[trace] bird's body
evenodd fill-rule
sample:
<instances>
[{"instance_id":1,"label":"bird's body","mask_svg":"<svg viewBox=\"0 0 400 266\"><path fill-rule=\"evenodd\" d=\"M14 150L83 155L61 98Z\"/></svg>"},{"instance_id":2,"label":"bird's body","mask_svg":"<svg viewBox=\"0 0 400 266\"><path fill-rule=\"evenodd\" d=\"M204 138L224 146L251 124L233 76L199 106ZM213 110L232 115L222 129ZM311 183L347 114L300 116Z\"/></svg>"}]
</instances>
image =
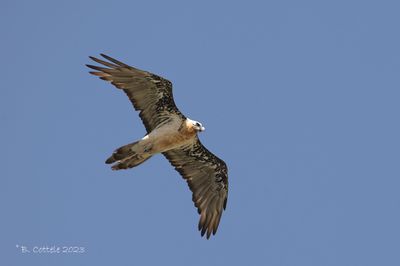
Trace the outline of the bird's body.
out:
<instances>
[{"instance_id":1,"label":"bird's body","mask_svg":"<svg viewBox=\"0 0 400 266\"><path fill-rule=\"evenodd\" d=\"M151 144L153 147L152 149L154 153L160 153L183 146L187 145L193 142L194 138L196 137L197 133L189 119L182 121L179 119L173 119L173 120L157 128L152 131L141 140Z\"/></svg>"},{"instance_id":2,"label":"bird's body","mask_svg":"<svg viewBox=\"0 0 400 266\"><path fill-rule=\"evenodd\" d=\"M155 154L162 153L182 176L187 182L193 193L192 199L200 214L199 229L202 235L206 234L207 238L216 233L222 213L226 206L228 191L227 167L225 163L205 148L198 138L198 132L204 131L202 124L186 117L179 111L174 102L172 94L172 82L149 72L134 68L103 54L101 55L110 62L91 57L90 58L106 67L86 65L95 70L90 73L110 82L115 86L126 93L136 110L140 111L139 115L145 126L148 134L138 141L123 146L115 150L111 156L106 160L106 164L112 164L112 170L128 169L139 165Z\"/></svg>"},{"instance_id":3,"label":"bird's body","mask_svg":"<svg viewBox=\"0 0 400 266\"><path fill-rule=\"evenodd\" d=\"M167 151L191 145L197 136L197 132L193 125L193 120L186 118L183 122L180 118L175 117L151 131L150 133L146 135L140 140L130 144L123 146L116 150L106 162L111 163L118 162L111 168L115 170L131 168L131 167L136 166L148 159L152 156L159 153L167 152Z\"/></svg>"}]
</instances>

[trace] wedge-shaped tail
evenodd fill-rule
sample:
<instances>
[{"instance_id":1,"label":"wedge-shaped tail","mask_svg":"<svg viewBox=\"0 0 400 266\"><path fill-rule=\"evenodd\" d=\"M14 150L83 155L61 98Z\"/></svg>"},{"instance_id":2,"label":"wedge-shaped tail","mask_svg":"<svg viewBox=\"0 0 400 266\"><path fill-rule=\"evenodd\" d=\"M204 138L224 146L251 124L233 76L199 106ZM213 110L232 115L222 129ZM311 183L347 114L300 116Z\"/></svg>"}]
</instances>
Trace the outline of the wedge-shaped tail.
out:
<instances>
[{"instance_id":1,"label":"wedge-shaped tail","mask_svg":"<svg viewBox=\"0 0 400 266\"><path fill-rule=\"evenodd\" d=\"M151 157L151 155L147 153L139 153L137 148L139 141L132 143L123 146L114 151L112 155L107 159L105 163L107 164L111 164L115 163L112 167L113 170L127 169L135 167L139 165Z\"/></svg>"}]
</instances>

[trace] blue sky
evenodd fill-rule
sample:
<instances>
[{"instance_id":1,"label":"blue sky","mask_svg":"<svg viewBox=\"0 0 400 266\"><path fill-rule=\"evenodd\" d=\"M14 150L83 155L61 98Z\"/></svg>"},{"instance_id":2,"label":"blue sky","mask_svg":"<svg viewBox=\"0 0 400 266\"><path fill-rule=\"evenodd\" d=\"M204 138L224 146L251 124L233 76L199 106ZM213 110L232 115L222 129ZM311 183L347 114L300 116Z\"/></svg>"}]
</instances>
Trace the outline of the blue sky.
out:
<instances>
[{"instance_id":1,"label":"blue sky","mask_svg":"<svg viewBox=\"0 0 400 266\"><path fill-rule=\"evenodd\" d=\"M364 265L400 265L400 192L400 140L400 74L399 2L395 1L84 1L3 1L0 12L2 97L0 97L1 144L0 195L0 265L7 265ZM230 187L228 205L216 236L208 241L200 237L197 228L198 217L187 185L162 156L156 156L139 167L126 171L111 171L104 161L114 149L143 136L146 131L125 95L108 84L88 74L84 64L89 63L88 56L106 53L134 66L162 75L173 82L176 103L184 114L203 123L207 130L199 137L208 148L226 161L229 167ZM45 246L85 247L83 254L24 254L16 245L29 248Z\"/></svg>"}]
</instances>

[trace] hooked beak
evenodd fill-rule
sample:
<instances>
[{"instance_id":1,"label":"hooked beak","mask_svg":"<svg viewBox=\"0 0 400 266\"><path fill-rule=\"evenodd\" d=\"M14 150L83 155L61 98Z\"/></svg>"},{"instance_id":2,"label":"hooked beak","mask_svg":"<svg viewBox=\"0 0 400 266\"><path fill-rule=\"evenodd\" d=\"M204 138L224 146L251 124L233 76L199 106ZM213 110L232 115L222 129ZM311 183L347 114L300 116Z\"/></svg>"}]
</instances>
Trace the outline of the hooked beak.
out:
<instances>
[{"instance_id":1,"label":"hooked beak","mask_svg":"<svg viewBox=\"0 0 400 266\"><path fill-rule=\"evenodd\" d=\"M200 129L200 131L204 131L205 129L206 128L202 126Z\"/></svg>"}]
</instances>

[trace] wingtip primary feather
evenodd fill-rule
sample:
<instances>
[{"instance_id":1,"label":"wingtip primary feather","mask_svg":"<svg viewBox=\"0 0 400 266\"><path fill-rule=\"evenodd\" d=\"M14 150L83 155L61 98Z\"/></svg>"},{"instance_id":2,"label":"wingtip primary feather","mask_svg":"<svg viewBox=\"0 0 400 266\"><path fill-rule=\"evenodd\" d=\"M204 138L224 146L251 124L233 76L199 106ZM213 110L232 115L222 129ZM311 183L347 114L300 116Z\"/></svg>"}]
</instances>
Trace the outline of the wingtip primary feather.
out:
<instances>
[{"instance_id":1,"label":"wingtip primary feather","mask_svg":"<svg viewBox=\"0 0 400 266\"><path fill-rule=\"evenodd\" d=\"M118 65L114 64L111 63L97 58L92 56L89 56L90 59L98 63L108 67L111 68L118 68Z\"/></svg>"},{"instance_id":2,"label":"wingtip primary feather","mask_svg":"<svg viewBox=\"0 0 400 266\"><path fill-rule=\"evenodd\" d=\"M117 65L124 67L131 68L130 66L115 59L103 53L100 53L101 56L106 59L112 62Z\"/></svg>"},{"instance_id":3,"label":"wingtip primary feather","mask_svg":"<svg viewBox=\"0 0 400 266\"><path fill-rule=\"evenodd\" d=\"M98 66L87 64L86 65L86 66L92 69L99 71L103 71L106 69Z\"/></svg>"},{"instance_id":4,"label":"wingtip primary feather","mask_svg":"<svg viewBox=\"0 0 400 266\"><path fill-rule=\"evenodd\" d=\"M111 156L104 162L107 164L111 164L115 162L116 161L113 156Z\"/></svg>"}]
</instances>

